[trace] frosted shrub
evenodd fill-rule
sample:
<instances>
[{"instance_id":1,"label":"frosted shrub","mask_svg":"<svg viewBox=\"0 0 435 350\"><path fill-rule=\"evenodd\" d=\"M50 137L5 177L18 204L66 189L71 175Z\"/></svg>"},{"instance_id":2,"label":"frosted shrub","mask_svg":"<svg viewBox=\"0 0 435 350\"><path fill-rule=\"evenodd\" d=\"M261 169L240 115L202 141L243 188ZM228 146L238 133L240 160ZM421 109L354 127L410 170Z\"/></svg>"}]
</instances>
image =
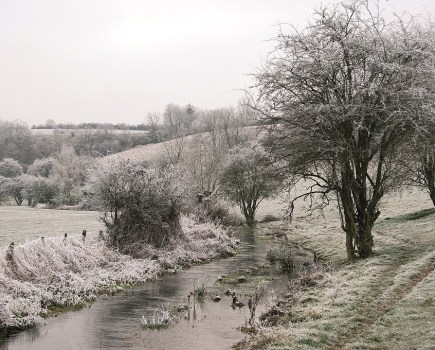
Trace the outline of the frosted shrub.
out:
<instances>
[{"instance_id":1,"label":"frosted shrub","mask_svg":"<svg viewBox=\"0 0 435 350\"><path fill-rule=\"evenodd\" d=\"M47 307L56 306L74 306L83 305L95 299L97 294L105 290L110 291L120 284L133 284L155 277L160 270L156 262L146 259L133 259L111 250L96 240L89 240L85 246L79 236L68 239L65 245L62 238L48 238L36 240L16 247L9 262L6 258L6 250L1 251L0 265L0 328L23 328L39 322Z\"/></svg>"},{"instance_id":2,"label":"frosted shrub","mask_svg":"<svg viewBox=\"0 0 435 350\"><path fill-rule=\"evenodd\" d=\"M293 267L293 257L292 252L289 246L283 243L279 244L277 244L272 246L268 251L266 257L266 259L273 263L277 261L280 263L283 270L291 270Z\"/></svg>"},{"instance_id":3,"label":"frosted shrub","mask_svg":"<svg viewBox=\"0 0 435 350\"><path fill-rule=\"evenodd\" d=\"M109 244L115 247L124 253L137 257L139 247L147 243L159 248L168 244L171 238L176 237L180 230L179 218L180 220L181 194L175 172L169 169L159 171L130 163L128 160L121 159L101 164L92 172L90 184L94 202L105 212L103 220L108 230L109 236Z\"/></svg>"},{"instance_id":4,"label":"frosted shrub","mask_svg":"<svg viewBox=\"0 0 435 350\"><path fill-rule=\"evenodd\" d=\"M172 243L173 250L165 254L165 258L173 261L177 263L190 262L200 262L209 260L220 256L226 256L234 254L235 250L235 246L232 239L228 235L228 230L222 226L211 222L197 223L193 218L182 216L181 221L182 231L177 241Z\"/></svg>"},{"instance_id":5,"label":"frosted shrub","mask_svg":"<svg viewBox=\"0 0 435 350\"><path fill-rule=\"evenodd\" d=\"M41 310L38 297L34 296L24 298L22 297L15 298L9 295L0 294L0 328L17 329L21 329L34 324L42 323Z\"/></svg>"}]
</instances>

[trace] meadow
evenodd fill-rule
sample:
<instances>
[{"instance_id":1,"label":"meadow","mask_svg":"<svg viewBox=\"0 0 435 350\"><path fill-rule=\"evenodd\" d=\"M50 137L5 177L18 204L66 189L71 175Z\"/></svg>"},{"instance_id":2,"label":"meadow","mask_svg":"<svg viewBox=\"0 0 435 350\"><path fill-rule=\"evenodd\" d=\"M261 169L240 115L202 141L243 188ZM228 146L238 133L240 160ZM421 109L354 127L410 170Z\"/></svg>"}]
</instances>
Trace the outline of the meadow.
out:
<instances>
[{"instance_id":1,"label":"meadow","mask_svg":"<svg viewBox=\"0 0 435 350\"><path fill-rule=\"evenodd\" d=\"M100 213L93 211L60 210L32 208L24 206L0 206L0 248L13 242L16 244L24 243L28 240L38 239L42 236L47 237L56 236L63 237L66 232L68 236L80 234L85 229L89 235L98 234L99 230L104 230L104 226L99 219Z\"/></svg>"}]
</instances>

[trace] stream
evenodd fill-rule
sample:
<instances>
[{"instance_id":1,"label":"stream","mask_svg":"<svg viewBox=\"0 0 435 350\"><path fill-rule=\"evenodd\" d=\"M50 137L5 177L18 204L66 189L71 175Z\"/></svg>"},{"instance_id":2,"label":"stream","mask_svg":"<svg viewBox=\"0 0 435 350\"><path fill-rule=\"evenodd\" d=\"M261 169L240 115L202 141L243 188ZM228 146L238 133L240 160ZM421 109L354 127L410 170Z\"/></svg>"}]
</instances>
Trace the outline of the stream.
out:
<instances>
[{"instance_id":1,"label":"stream","mask_svg":"<svg viewBox=\"0 0 435 350\"><path fill-rule=\"evenodd\" d=\"M245 231L238 234L240 241L239 252L236 256L189 268L173 275L160 277L156 281L148 282L106 298L100 297L91 306L76 312L68 312L48 319L46 324L18 333L0 341L0 350L44 350L137 349L169 350L176 349L209 350L228 349L235 343L245 337L239 328L249 319L250 314L248 306L231 308L232 298L223 294L220 302L213 302L210 295L205 296L205 303L196 303L193 310L193 301L188 301L187 295L193 290L194 284L212 285L220 275L237 272L249 278L247 271L264 261L270 241L255 236L252 232ZM169 311L174 305L190 303L191 307L187 310L177 314L180 320L163 329L145 329L141 324L142 315L152 316L157 308L166 305ZM271 267L269 273L275 277L268 285L265 294L257 308L257 317L267 304L284 290L287 280L293 277L304 261L309 261L311 257L304 253L304 258L295 259L296 267L290 274L279 274ZM247 295L239 298L247 304Z\"/></svg>"}]
</instances>

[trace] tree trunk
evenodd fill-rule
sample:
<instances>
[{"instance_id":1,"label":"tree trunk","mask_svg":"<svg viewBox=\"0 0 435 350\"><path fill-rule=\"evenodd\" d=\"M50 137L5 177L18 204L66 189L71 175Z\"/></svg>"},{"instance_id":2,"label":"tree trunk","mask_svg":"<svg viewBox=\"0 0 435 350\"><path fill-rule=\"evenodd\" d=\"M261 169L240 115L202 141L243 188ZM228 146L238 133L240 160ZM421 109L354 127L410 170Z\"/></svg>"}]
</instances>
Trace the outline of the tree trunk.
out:
<instances>
[{"instance_id":1,"label":"tree trunk","mask_svg":"<svg viewBox=\"0 0 435 350\"><path fill-rule=\"evenodd\" d=\"M243 213L245 217L246 223L249 227L251 227L255 226L255 210L252 210L252 209L249 205L245 205L244 208Z\"/></svg>"},{"instance_id":2,"label":"tree trunk","mask_svg":"<svg viewBox=\"0 0 435 350\"><path fill-rule=\"evenodd\" d=\"M356 259L356 254L357 252L359 257L364 259L370 257L373 253L373 245L374 247L372 232L373 223L372 219L359 221L358 218L358 213L353 212L349 207L349 203L343 203L343 213L345 224L343 228L346 234L346 249L349 262Z\"/></svg>"},{"instance_id":3,"label":"tree trunk","mask_svg":"<svg viewBox=\"0 0 435 350\"><path fill-rule=\"evenodd\" d=\"M356 234L354 217L353 212L353 205L351 196L350 192L343 188L340 194L342 205L342 214L344 221L342 228L346 234L346 248L348 260L351 261L356 259L355 250L355 240Z\"/></svg>"},{"instance_id":4,"label":"tree trunk","mask_svg":"<svg viewBox=\"0 0 435 350\"><path fill-rule=\"evenodd\" d=\"M253 209L248 205L250 204L243 203L240 207L241 210L244 217L245 217L246 225L248 225L250 227L256 226L255 225L255 210L251 210Z\"/></svg>"},{"instance_id":5,"label":"tree trunk","mask_svg":"<svg viewBox=\"0 0 435 350\"><path fill-rule=\"evenodd\" d=\"M243 197L238 203L242 214L244 215L246 223L249 227L251 227L255 226L255 217L256 207L249 200L245 200Z\"/></svg>"},{"instance_id":6,"label":"tree trunk","mask_svg":"<svg viewBox=\"0 0 435 350\"><path fill-rule=\"evenodd\" d=\"M245 215L246 223L249 227L251 227L255 226L255 221L253 216L248 214L246 217Z\"/></svg>"},{"instance_id":7,"label":"tree trunk","mask_svg":"<svg viewBox=\"0 0 435 350\"><path fill-rule=\"evenodd\" d=\"M343 229L346 233L346 248L349 261L355 260L357 252L360 258L367 258L373 254L373 244L372 227L379 214L378 212L372 213L375 207L370 206L367 196L364 180L365 168L358 169L360 177L355 178L349 162L345 161L343 163L345 166L342 172L342 185L339 194L341 201L342 208L341 208L344 221Z\"/></svg>"},{"instance_id":8,"label":"tree trunk","mask_svg":"<svg viewBox=\"0 0 435 350\"><path fill-rule=\"evenodd\" d=\"M423 174L427 188L429 194L434 206L435 206L435 161L434 157L430 156L427 157L422 160L423 168Z\"/></svg>"},{"instance_id":9,"label":"tree trunk","mask_svg":"<svg viewBox=\"0 0 435 350\"><path fill-rule=\"evenodd\" d=\"M364 259L370 257L373 253L373 245L374 247L372 232L372 225L367 221L363 224L359 224L357 228L357 249L359 257Z\"/></svg>"},{"instance_id":10,"label":"tree trunk","mask_svg":"<svg viewBox=\"0 0 435 350\"><path fill-rule=\"evenodd\" d=\"M429 187L432 187L429 189L430 193L429 194L434 206L435 206L435 184Z\"/></svg>"}]
</instances>

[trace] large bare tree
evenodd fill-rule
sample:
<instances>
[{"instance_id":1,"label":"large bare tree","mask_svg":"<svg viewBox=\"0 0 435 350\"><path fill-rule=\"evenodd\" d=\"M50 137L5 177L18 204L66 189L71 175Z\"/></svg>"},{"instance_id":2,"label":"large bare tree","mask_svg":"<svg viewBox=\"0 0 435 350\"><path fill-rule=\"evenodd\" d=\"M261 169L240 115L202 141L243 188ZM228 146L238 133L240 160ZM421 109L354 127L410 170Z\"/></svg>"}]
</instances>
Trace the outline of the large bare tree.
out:
<instances>
[{"instance_id":1,"label":"large bare tree","mask_svg":"<svg viewBox=\"0 0 435 350\"><path fill-rule=\"evenodd\" d=\"M310 185L307 191L296 198L313 198L318 194L325 204L332 199L338 204L343 229L346 234L346 247L349 260L369 257L373 252L372 228L380 213L379 204L384 195L401 184L403 176L397 160L404 156L405 147L416 127L423 124L427 114L418 112L423 104L433 103L434 99L428 85L434 83L433 49L434 33L417 18L396 18L388 23L383 17L377 6L365 0L343 2L315 10L312 20L303 30L282 26L276 40L276 49L269 55L266 64L255 74L257 91L256 106L263 114L263 126L268 132L267 143L276 158L287 162L289 172L295 181L306 180Z\"/></svg>"}]
</instances>

